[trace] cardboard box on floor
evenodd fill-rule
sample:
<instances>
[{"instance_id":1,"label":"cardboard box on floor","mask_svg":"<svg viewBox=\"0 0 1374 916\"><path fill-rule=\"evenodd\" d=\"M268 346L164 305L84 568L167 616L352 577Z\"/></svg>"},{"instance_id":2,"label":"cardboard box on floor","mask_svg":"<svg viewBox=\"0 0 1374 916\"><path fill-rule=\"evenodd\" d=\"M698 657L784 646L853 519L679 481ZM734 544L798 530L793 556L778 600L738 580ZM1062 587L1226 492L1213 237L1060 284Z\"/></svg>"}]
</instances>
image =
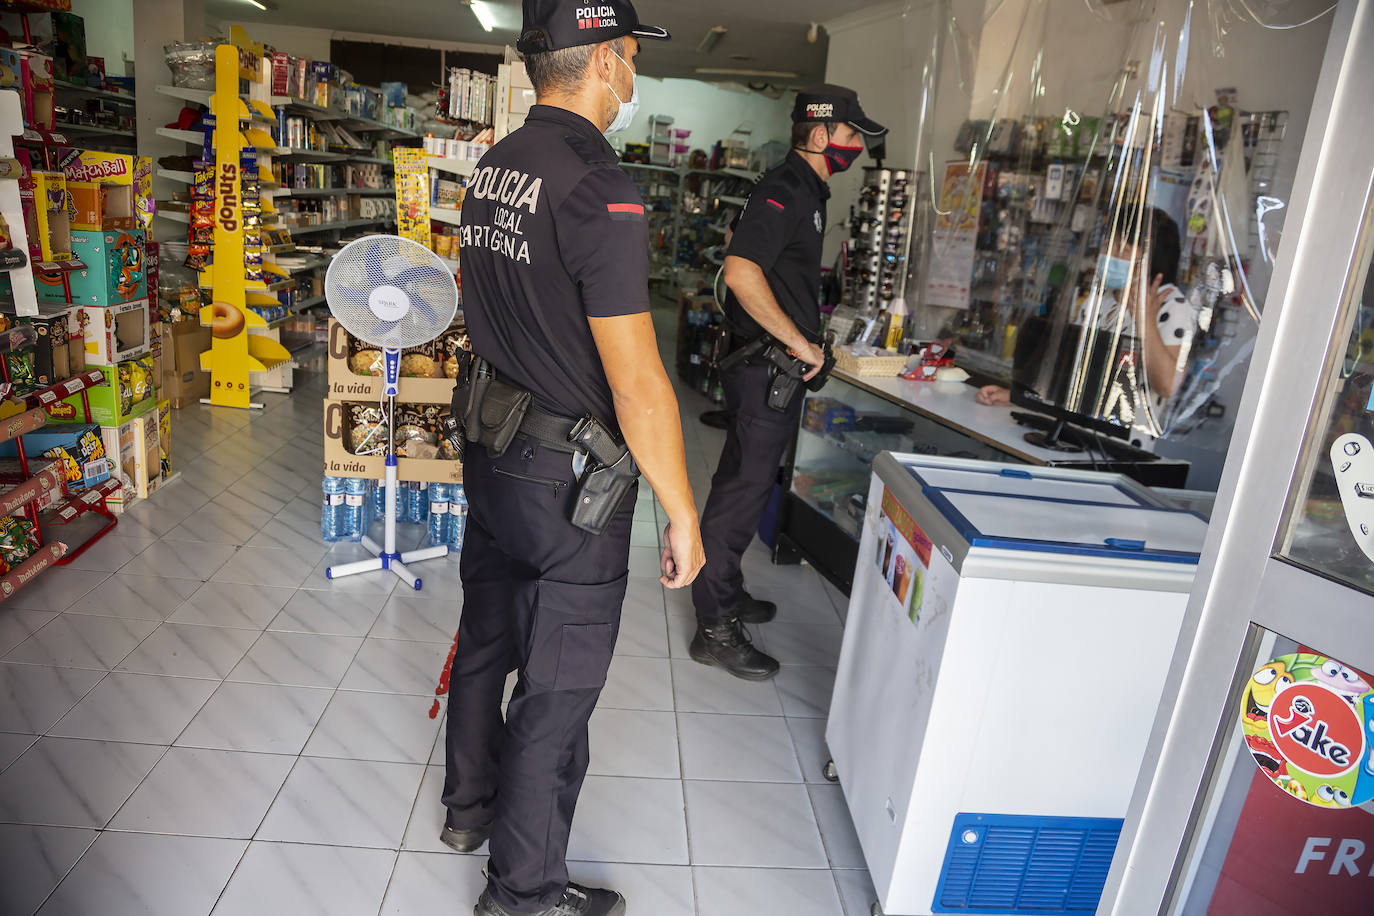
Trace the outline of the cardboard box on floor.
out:
<instances>
[{"instance_id":1,"label":"cardboard box on floor","mask_svg":"<svg viewBox=\"0 0 1374 916\"><path fill-rule=\"evenodd\" d=\"M360 456L350 454L345 444L345 402L329 399L324 401L324 475L381 480L385 478L385 459L382 455ZM401 457L398 461L398 478L403 481L459 484L463 482L462 463L454 460L426 460Z\"/></svg>"},{"instance_id":2,"label":"cardboard box on floor","mask_svg":"<svg viewBox=\"0 0 1374 916\"><path fill-rule=\"evenodd\" d=\"M365 376L354 373L349 365L349 335L343 327L331 318L329 324L328 360L328 397L337 400L366 401L379 401L383 395L384 379L380 376ZM398 400L402 403L433 404L451 404L455 380L448 378L403 378L399 380Z\"/></svg>"},{"instance_id":3,"label":"cardboard box on floor","mask_svg":"<svg viewBox=\"0 0 1374 916\"><path fill-rule=\"evenodd\" d=\"M163 362L162 395L175 409L195 403L200 399L210 397L210 373L200 370L200 354L211 348L211 329L200 325L198 321L181 321L164 325L162 358Z\"/></svg>"}]
</instances>

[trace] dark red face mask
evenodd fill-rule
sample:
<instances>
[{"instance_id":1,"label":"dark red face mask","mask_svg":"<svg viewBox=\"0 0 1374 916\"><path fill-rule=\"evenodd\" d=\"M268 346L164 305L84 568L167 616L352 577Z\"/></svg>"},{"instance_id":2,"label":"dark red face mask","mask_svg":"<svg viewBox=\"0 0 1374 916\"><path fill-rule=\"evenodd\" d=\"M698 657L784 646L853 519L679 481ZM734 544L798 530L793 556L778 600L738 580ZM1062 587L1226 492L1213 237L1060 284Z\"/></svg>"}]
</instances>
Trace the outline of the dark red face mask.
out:
<instances>
[{"instance_id":1,"label":"dark red face mask","mask_svg":"<svg viewBox=\"0 0 1374 916\"><path fill-rule=\"evenodd\" d=\"M862 144L853 147L841 146L830 142L823 153L830 175L848 170L866 149Z\"/></svg>"}]
</instances>

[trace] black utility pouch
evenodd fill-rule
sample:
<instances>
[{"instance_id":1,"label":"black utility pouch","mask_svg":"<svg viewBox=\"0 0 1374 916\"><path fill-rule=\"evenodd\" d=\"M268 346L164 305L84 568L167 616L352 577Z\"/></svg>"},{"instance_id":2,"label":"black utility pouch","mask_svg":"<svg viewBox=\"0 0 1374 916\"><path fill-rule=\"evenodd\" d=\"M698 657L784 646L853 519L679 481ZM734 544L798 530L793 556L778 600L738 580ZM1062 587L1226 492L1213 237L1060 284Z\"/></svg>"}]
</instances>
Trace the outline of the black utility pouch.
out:
<instances>
[{"instance_id":1,"label":"black utility pouch","mask_svg":"<svg viewBox=\"0 0 1374 916\"><path fill-rule=\"evenodd\" d=\"M492 367L478 356L473 362L467 385L467 397L462 416L467 440L482 445L490 457L498 458L505 454L520 428L532 401L532 393L500 380Z\"/></svg>"}]
</instances>

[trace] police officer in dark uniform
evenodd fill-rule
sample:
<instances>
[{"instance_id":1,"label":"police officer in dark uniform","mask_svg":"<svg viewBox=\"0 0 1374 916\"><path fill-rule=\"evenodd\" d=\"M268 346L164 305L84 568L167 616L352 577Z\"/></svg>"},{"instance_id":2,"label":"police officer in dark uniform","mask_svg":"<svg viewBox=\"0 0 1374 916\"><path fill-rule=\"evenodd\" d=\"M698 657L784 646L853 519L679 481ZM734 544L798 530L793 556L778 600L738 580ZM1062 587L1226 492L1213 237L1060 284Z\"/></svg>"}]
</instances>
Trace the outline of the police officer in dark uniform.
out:
<instances>
[{"instance_id":1,"label":"police officer in dark uniform","mask_svg":"<svg viewBox=\"0 0 1374 916\"><path fill-rule=\"evenodd\" d=\"M830 176L849 168L865 149L865 138L881 138L888 130L865 116L854 90L826 84L798 94L793 113L792 150L781 165L764 175L753 190L728 247L724 268L728 291L724 310L733 337L732 351L748 350L754 354L722 371L730 427L701 521L708 565L692 588L699 626L689 649L693 660L721 667L740 678L758 680L775 676L779 663L754 647L742 623L767 623L776 615L776 604L752 597L745 591L740 561L758 527L774 485L779 465L798 425L803 398L798 394L785 404L768 404L774 365L760 355L764 335L811 368L803 377L809 382L823 367L818 300Z\"/></svg>"},{"instance_id":2,"label":"police officer in dark uniform","mask_svg":"<svg viewBox=\"0 0 1374 916\"><path fill-rule=\"evenodd\" d=\"M602 132L628 126L637 104L634 60L641 38L668 39L667 31L642 26L629 0L523 0L524 28L518 44L539 99L524 125L485 154L467 185L460 237L467 325L476 360L455 391L455 410L466 418L465 474L470 512L461 565L464 603L448 705L444 843L471 852L490 838L488 884L474 911L477 916L600 916L625 912L620 894L570 883L565 857L574 810L589 761L587 723L606 680L626 591L635 487L607 504L597 480L626 483L621 465L642 470L668 514L661 582L671 588L686 587L705 564L694 500L687 476L678 404L661 361L649 315L647 223L643 201ZM600 526L577 514L598 501L609 506ZM520 675L504 717L500 708L509 671ZM606 441L592 446L587 429Z\"/></svg>"}]
</instances>

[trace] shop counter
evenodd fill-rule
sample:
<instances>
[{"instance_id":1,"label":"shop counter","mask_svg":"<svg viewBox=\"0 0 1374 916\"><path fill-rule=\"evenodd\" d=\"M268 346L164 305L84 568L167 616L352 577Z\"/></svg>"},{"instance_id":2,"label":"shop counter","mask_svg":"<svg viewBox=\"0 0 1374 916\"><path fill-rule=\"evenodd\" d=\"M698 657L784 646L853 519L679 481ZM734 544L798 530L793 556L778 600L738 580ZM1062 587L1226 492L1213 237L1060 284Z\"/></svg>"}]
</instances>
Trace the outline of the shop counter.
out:
<instances>
[{"instance_id":1,"label":"shop counter","mask_svg":"<svg viewBox=\"0 0 1374 916\"><path fill-rule=\"evenodd\" d=\"M1121 443L1104 441L1091 452L1060 452L1033 445L1024 439L1031 427L1021 425L1013 415L1024 413L1018 408L986 406L976 403L977 388L965 383L908 381L898 378L859 377L837 370L821 393L809 394L785 477L771 538L775 562L786 563L806 559L842 591L850 591L873 461L881 451L1117 472L1150 486L1182 488L1187 479L1188 462L1156 458Z\"/></svg>"},{"instance_id":2,"label":"shop counter","mask_svg":"<svg viewBox=\"0 0 1374 916\"><path fill-rule=\"evenodd\" d=\"M884 913L894 916L956 912L995 914L1093 912L1103 888L1166 680L1208 523L1120 474L884 453L874 463L853 587L825 737Z\"/></svg>"}]
</instances>

